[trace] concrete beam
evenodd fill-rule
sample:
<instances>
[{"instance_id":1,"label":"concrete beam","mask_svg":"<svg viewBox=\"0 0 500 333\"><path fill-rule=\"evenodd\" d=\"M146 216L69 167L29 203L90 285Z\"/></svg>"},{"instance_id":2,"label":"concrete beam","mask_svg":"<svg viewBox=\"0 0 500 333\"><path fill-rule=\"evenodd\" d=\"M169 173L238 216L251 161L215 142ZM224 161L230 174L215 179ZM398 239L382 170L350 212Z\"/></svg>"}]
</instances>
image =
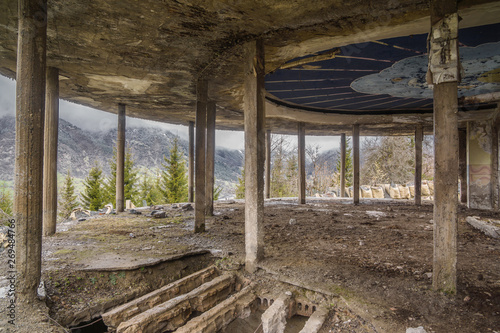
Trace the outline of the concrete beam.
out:
<instances>
[{"instance_id":1,"label":"concrete beam","mask_svg":"<svg viewBox=\"0 0 500 333\"><path fill-rule=\"evenodd\" d=\"M265 169L265 198L270 198L270 194L271 174L271 130L267 130L266 133L266 157L265 164L266 162Z\"/></svg>"},{"instance_id":2,"label":"concrete beam","mask_svg":"<svg viewBox=\"0 0 500 333\"><path fill-rule=\"evenodd\" d=\"M188 168L188 202L192 203L193 201L194 203L194 122L190 121L188 126L189 128L189 137Z\"/></svg>"},{"instance_id":3,"label":"concrete beam","mask_svg":"<svg viewBox=\"0 0 500 333\"><path fill-rule=\"evenodd\" d=\"M205 212L206 216L213 216L214 206L214 173L215 151L215 137L216 115L216 105L214 101L209 101L207 105L207 116L206 149L206 171L206 187L205 191L206 197L206 207Z\"/></svg>"},{"instance_id":4,"label":"concrete beam","mask_svg":"<svg viewBox=\"0 0 500 333\"><path fill-rule=\"evenodd\" d=\"M422 173L422 153L423 133L423 129L421 125L418 125L415 131L415 176L414 180L415 198L415 205L420 206L421 204L421 195Z\"/></svg>"},{"instance_id":5,"label":"concrete beam","mask_svg":"<svg viewBox=\"0 0 500 333\"><path fill-rule=\"evenodd\" d=\"M16 125L14 207L16 250L16 294L18 303L32 302L35 298L41 275L42 226L43 162L43 148L45 97L46 63L47 0L18 0L18 34L16 84Z\"/></svg>"},{"instance_id":6,"label":"concrete beam","mask_svg":"<svg viewBox=\"0 0 500 333\"><path fill-rule=\"evenodd\" d=\"M433 289L450 294L455 294L457 285L456 273L457 251L457 218L458 166L458 131L457 127L458 89L458 68L457 35L458 28L454 31L453 27L458 27L457 0L431 0L431 28L430 39L429 68L434 89L434 122L435 168L434 183L435 187L434 206L434 246L433 269ZM447 57L439 56L443 54Z\"/></svg>"},{"instance_id":7,"label":"concrete beam","mask_svg":"<svg viewBox=\"0 0 500 333\"><path fill-rule=\"evenodd\" d=\"M116 163L116 212L119 213L124 211L124 181L125 159L125 141L126 121L125 114L126 110L126 106L120 103L118 106L118 124L117 139L116 146L117 144Z\"/></svg>"},{"instance_id":8,"label":"concrete beam","mask_svg":"<svg viewBox=\"0 0 500 333\"><path fill-rule=\"evenodd\" d=\"M59 112L59 72L57 68L49 67L46 73L46 89L45 112L44 137L44 165L43 169L44 173L43 180L43 232L44 236L50 236L56 233L57 209L57 158L58 136Z\"/></svg>"},{"instance_id":9,"label":"concrete beam","mask_svg":"<svg viewBox=\"0 0 500 333\"><path fill-rule=\"evenodd\" d=\"M340 161L340 166L341 170L339 170L340 176L340 184L339 197L345 197L346 179L346 173L345 175L346 169L346 137L345 133L341 133L340 148L341 152Z\"/></svg>"},{"instance_id":10,"label":"concrete beam","mask_svg":"<svg viewBox=\"0 0 500 333\"><path fill-rule=\"evenodd\" d=\"M256 271L258 262L263 258L263 252L264 238L263 231L264 209L264 179L265 127L265 81L264 42L260 39L255 42L248 43L246 47L245 76L244 87L245 91L244 98L245 151L245 250L246 254L245 265L246 270L252 273Z\"/></svg>"},{"instance_id":11,"label":"concrete beam","mask_svg":"<svg viewBox=\"0 0 500 333\"><path fill-rule=\"evenodd\" d=\"M206 203L205 198L205 183L206 179L205 170L206 144L206 132L207 110L208 88L208 82L204 79L199 79L197 83L197 94L196 117L196 148L195 187L195 221L194 232L196 233L205 231L205 207Z\"/></svg>"},{"instance_id":12,"label":"concrete beam","mask_svg":"<svg viewBox=\"0 0 500 333\"><path fill-rule=\"evenodd\" d=\"M355 124L353 127L353 184L353 204L359 204L360 180L360 168L359 145L359 124Z\"/></svg>"},{"instance_id":13,"label":"concrete beam","mask_svg":"<svg viewBox=\"0 0 500 333\"><path fill-rule=\"evenodd\" d=\"M304 123L298 123L298 161L299 175L299 179L298 204L306 204L306 185L305 162L305 128Z\"/></svg>"},{"instance_id":14,"label":"concrete beam","mask_svg":"<svg viewBox=\"0 0 500 333\"><path fill-rule=\"evenodd\" d=\"M291 295L284 294L279 296L275 301L262 315L262 323L263 333L283 333L286 327L287 319L290 315L290 310L293 300Z\"/></svg>"}]
</instances>

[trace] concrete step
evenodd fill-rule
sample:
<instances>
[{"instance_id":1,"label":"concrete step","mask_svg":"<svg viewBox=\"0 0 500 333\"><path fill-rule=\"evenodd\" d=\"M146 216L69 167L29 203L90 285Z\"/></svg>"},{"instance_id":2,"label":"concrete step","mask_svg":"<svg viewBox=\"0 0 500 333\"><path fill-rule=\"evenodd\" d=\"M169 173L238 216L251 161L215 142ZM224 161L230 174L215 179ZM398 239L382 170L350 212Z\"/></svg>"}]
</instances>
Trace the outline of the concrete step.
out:
<instances>
[{"instance_id":1,"label":"concrete step","mask_svg":"<svg viewBox=\"0 0 500 333\"><path fill-rule=\"evenodd\" d=\"M117 333L152 333L168 331L173 331L185 324L193 314L205 312L224 300L234 291L236 279L235 274L224 274L208 282L185 294L178 296L145 311L120 324L117 329Z\"/></svg>"},{"instance_id":2,"label":"concrete step","mask_svg":"<svg viewBox=\"0 0 500 333\"><path fill-rule=\"evenodd\" d=\"M110 331L114 331L121 323L129 320L135 316L169 300L176 297L189 292L205 283L210 281L219 276L219 272L215 266L211 266L207 268L192 274L136 299L130 302L126 303L107 312L102 315L103 320Z\"/></svg>"},{"instance_id":3,"label":"concrete step","mask_svg":"<svg viewBox=\"0 0 500 333\"><path fill-rule=\"evenodd\" d=\"M194 318L181 327L176 330L175 333L215 333L223 329L234 320L239 317L244 318L251 315L251 309L257 298L253 292L252 286L247 286L237 293L199 316Z\"/></svg>"}]
</instances>

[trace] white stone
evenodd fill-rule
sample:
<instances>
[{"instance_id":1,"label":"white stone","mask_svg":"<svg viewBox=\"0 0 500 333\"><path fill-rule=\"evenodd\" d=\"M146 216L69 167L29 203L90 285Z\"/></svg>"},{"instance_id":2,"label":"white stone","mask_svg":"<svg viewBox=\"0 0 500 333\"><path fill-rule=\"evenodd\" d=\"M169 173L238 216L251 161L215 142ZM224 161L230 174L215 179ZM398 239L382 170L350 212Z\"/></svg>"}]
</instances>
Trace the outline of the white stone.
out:
<instances>
[{"instance_id":1,"label":"white stone","mask_svg":"<svg viewBox=\"0 0 500 333\"><path fill-rule=\"evenodd\" d=\"M427 333L425 329L423 328L425 327L420 326L416 328L408 328L406 329L406 333Z\"/></svg>"}]
</instances>

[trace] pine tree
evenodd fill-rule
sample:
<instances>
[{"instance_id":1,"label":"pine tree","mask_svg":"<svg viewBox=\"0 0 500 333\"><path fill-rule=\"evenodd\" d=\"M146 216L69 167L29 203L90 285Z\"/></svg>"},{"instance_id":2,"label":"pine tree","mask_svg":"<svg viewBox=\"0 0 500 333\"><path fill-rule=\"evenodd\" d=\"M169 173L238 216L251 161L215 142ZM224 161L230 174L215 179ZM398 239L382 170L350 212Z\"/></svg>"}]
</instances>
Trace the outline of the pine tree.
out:
<instances>
[{"instance_id":1,"label":"pine tree","mask_svg":"<svg viewBox=\"0 0 500 333\"><path fill-rule=\"evenodd\" d=\"M235 195L236 199L241 199L245 198L245 169L243 166L241 173L241 175L242 176L238 177L238 186L237 184Z\"/></svg>"},{"instance_id":2,"label":"pine tree","mask_svg":"<svg viewBox=\"0 0 500 333\"><path fill-rule=\"evenodd\" d=\"M170 203L185 202L188 200L188 184L186 162L178 144L178 138L176 137L173 141L169 158L164 156L165 164L162 164L165 169L162 173L162 192L165 200Z\"/></svg>"},{"instance_id":3,"label":"pine tree","mask_svg":"<svg viewBox=\"0 0 500 333\"><path fill-rule=\"evenodd\" d=\"M65 178L63 186L60 190L59 212L59 216L63 218L68 218L72 211L78 206L77 195L75 194L75 190L72 177L68 168L67 174Z\"/></svg>"},{"instance_id":4,"label":"pine tree","mask_svg":"<svg viewBox=\"0 0 500 333\"><path fill-rule=\"evenodd\" d=\"M352 152L352 148L350 143L351 141L350 137L346 137L346 151L345 172L345 181L346 187L349 187L353 185L353 169ZM340 177L341 172L341 162L340 157L337 161L336 166L337 171ZM339 185L340 183L340 179L339 180Z\"/></svg>"},{"instance_id":5,"label":"pine tree","mask_svg":"<svg viewBox=\"0 0 500 333\"><path fill-rule=\"evenodd\" d=\"M82 202L83 206L88 209L94 211L98 210L104 207L105 203L104 198L104 191L102 183L102 169L96 161L94 166L89 172L89 174L84 181L84 190L81 194Z\"/></svg>"},{"instance_id":6,"label":"pine tree","mask_svg":"<svg viewBox=\"0 0 500 333\"><path fill-rule=\"evenodd\" d=\"M133 159L131 149L127 148L125 155L124 172L124 200L132 200L133 204L138 204L138 191L135 186L138 180L138 172L135 166L135 160ZM112 203L114 207L116 200L116 165L117 153L116 148L113 148L113 158L109 160L110 170L111 174L107 181L104 185L104 201L107 203Z\"/></svg>"},{"instance_id":7,"label":"pine tree","mask_svg":"<svg viewBox=\"0 0 500 333\"><path fill-rule=\"evenodd\" d=\"M150 176L148 174L144 174L142 180L139 184L139 194L142 199L146 201L147 205L153 205L160 204L163 200L163 195L160 189L161 178L158 171L154 179ZM140 202L139 205L142 205L142 202Z\"/></svg>"}]
</instances>

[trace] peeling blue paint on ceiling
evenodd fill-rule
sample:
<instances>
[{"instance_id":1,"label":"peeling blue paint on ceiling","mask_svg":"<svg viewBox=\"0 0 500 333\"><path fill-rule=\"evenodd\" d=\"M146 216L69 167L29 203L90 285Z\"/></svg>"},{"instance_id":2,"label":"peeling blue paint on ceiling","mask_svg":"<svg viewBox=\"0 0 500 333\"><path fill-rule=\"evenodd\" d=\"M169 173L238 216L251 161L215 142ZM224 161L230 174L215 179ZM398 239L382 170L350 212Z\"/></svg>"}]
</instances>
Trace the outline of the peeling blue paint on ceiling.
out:
<instances>
[{"instance_id":1,"label":"peeling blue paint on ceiling","mask_svg":"<svg viewBox=\"0 0 500 333\"><path fill-rule=\"evenodd\" d=\"M280 69L266 76L266 89L276 100L296 106L321 111L345 110L349 111L432 110L432 91L427 85L425 79L427 68L427 34L423 34L343 46L338 56L333 59L311 63L289 69ZM460 53L464 74L460 87L459 96L467 96L500 90L500 85L498 81L500 66L500 24L489 25L459 30Z\"/></svg>"}]
</instances>

